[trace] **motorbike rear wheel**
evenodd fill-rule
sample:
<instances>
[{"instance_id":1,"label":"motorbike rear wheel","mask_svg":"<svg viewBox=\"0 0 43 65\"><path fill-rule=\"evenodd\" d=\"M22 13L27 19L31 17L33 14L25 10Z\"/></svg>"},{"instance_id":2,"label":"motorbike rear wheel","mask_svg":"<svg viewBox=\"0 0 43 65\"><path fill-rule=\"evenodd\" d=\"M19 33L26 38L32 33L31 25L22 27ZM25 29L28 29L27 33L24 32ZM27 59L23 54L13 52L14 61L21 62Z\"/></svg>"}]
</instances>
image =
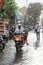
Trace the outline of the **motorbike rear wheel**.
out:
<instances>
[{"instance_id":1,"label":"motorbike rear wheel","mask_svg":"<svg viewBox=\"0 0 43 65\"><path fill-rule=\"evenodd\" d=\"M18 48L16 46L16 52L19 52Z\"/></svg>"},{"instance_id":2,"label":"motorbike rear wheel","mask_svg":"<svg viewBox=\"0 0 43 65\"><path fill-rule=\"evenodd\" d=\"M20 48L16 46L16 52L19 53L17 52L21 51L21 46Z\"/></svg>"}]
</instances>

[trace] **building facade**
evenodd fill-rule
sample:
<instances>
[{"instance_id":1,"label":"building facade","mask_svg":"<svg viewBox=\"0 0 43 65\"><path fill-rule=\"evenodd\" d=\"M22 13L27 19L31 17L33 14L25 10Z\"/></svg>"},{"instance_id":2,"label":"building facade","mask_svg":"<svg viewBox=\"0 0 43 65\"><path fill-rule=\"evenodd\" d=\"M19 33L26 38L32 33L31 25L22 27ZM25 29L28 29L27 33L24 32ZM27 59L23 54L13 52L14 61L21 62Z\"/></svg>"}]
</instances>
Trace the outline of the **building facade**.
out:
<instances>
[{"instance_id":1,"label":"building facade","mask_svg":"<svg viewBox=\"0 0 43 65\"><path fill-rule=\"evenodd\" d=\"M4 34L2 33L6 34L8 30L8 27L7 27L9 23L7 20L0 20L0 33Z\"/></svg>"}]
</instances>

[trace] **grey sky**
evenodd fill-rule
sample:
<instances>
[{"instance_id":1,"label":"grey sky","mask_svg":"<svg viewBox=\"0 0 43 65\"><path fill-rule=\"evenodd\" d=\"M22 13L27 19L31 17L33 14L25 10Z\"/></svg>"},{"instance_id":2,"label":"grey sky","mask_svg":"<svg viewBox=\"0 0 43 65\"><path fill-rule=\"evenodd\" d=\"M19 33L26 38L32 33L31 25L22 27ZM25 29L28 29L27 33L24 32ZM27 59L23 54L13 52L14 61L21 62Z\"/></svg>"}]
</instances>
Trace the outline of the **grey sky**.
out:
<instances>
[{"instance_id":1,"label":"grey sky","mask_svg":"<svg viewBox=\"0 0 43 65\"><path fill-rule=\"evenodd\" d=\"M26 0L15 0L15 1L20 8L24 6L26 6L30 3L33 2L34 3L35 2L39 2L43 3L43 0L27 0L27 5L26 4Z\"/></svg>"}]
</instances>

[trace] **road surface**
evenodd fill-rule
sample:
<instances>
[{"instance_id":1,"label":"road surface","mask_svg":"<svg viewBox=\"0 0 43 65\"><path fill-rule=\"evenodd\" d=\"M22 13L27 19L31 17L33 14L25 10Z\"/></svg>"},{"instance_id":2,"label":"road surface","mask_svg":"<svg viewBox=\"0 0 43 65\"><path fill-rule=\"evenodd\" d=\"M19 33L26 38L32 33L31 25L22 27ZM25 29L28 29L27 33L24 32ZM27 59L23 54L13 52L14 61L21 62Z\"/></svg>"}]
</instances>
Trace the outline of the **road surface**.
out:
<instances>
[{"instance_id":1,"label":"road surface","mask_svg":"<svg viewBox=\"0 0 43 65\"><path fill-rule=\"evenodd\" d=\"M35 47L36 46L34 46L37 39L36 38L36 33L35 35L34 31L32 31L28 33L27 42L28 40L29 45L26 45L25 43L24 47L23 47L21 52L17 53L16 54L15 44L13 40L9 40L4 51L2 52L0 52L0 65L43 65L43 47L42 40L40 40L40 41L39 45L40 43L39 48L38 46L36 50ZM42 35L42 33L40 34ZM41 37L42 37L43 36L41 36Z\"/></svg>"}]
</instances>

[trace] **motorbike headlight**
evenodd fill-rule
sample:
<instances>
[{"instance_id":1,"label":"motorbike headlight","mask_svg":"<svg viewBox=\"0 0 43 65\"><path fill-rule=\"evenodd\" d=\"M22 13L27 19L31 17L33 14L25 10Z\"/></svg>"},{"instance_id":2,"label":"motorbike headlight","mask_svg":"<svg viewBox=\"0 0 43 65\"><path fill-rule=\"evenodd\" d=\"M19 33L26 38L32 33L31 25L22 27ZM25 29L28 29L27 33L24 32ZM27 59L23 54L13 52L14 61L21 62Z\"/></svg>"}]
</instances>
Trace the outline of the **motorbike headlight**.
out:
<instances>
[{"instance_id":1,"label":"motorbike headlight","mask_svg":"<svg viewBox=\"0 0 43 65\"><path fill-rule=\"evenodd\" d=\"M18 41L20 39L17 38L16 40Z\"/></svg>"}]
</instances>

